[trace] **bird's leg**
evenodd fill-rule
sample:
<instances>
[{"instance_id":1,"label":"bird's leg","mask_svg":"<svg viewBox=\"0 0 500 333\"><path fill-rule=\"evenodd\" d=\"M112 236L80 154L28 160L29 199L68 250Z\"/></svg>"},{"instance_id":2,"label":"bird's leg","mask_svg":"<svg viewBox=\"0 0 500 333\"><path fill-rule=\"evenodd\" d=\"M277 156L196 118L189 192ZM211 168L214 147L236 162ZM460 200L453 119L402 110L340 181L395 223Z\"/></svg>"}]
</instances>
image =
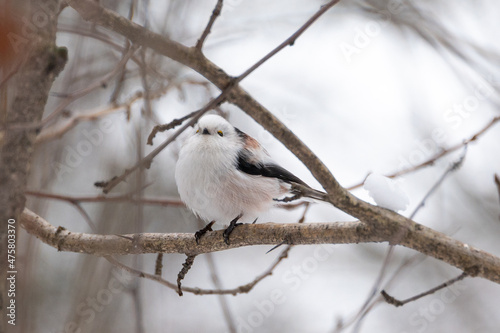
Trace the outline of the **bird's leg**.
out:
<instances>
[{"instance_id":1,"label":"bird's leg","mask_svg":"<svg viewBox=\"0 0 500 333\"><path fill-rule=\"evenodd\" d=\"M229 236L235 228L237 226L242 224L244 223L237 223L237 222L242 216L242 214L239 214L236 218L231 221L230 224L225 230L223 234L225 243L228 245L229 245Z\"/></svg>"},{"instance_id":2,"label":"bird's leg","mask_svg":"<svg viewBox=\"0 0 500 333\"><path fill-rule=\"evenodd\" d=\"M195 239L197 244L199 244L199 241L202 236L209 231L213 231L212 228L212 227L215 222L216 221L212 221L209 223L203 228L199 230L195 233Z\"/></svg>"}]
</instances>

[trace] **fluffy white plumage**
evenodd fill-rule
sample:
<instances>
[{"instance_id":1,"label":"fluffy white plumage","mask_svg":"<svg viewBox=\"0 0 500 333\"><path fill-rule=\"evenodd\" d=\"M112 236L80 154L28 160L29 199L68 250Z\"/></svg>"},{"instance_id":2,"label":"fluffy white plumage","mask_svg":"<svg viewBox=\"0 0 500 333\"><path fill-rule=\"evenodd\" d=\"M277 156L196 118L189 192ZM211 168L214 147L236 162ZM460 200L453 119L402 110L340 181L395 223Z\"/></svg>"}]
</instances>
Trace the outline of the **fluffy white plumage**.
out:
<instances>
[{"instance_id":1,"label":"fluffy white plumage","mask_svg":"<svg viewBox=\"0 0 500 333\"><path fill-rule=\"evenodd\" d=\"M252 222L263 212L267 211L274 203L273 199L281 197L287 194L291 187L291 181L306 185L302 181L272 161L269 155L256 140L235 128L222 117L215 115L206 115L200 119L195 127L196 133L187 139L180 151L175 173L175 177L181 199L195 214L207 221L215 221L221 224L227 224L241 214L240 222Z\"/></svg>"}]
</instances>

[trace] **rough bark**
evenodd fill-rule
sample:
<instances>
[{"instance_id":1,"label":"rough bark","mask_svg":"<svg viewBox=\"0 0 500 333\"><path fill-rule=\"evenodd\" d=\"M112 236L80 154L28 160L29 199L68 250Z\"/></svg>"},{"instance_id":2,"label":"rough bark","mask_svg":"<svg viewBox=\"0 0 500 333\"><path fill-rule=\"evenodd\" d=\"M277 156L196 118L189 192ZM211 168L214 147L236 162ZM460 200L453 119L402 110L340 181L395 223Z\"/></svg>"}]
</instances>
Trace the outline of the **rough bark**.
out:
<instances>
[{"instance_id":1,"label":"rough bark","mask_svg":"<svg viewBox=\"0 0 500 333\"><path fill-rule=\"evenodd\" d=\"M12 45L18 60L22 62L15 73L4 86L3 96L6 100L7 108L2 110L0 122L0 195L0 229L0 255L1 277L0 304L1 308L0 331L6 331L6 318L5 311L7 296L6 274L7 268L7 223L10 218L18 221L24 208L25 200L24 191L26 187L29 170L29 164L37 131L36 128L28 127L21 129L9 129L12 124L29 124L38 123L41 119L52 83L64 66L67 57L66 49L55 46L55 38L59 5L59 0L51 0L39 1L34 0L22 2L23 7L22 17L26 19L27 25L23 31L25 35L15 36L20 44ZM32 22L33 17L43 17L47 20ZM16 222L16 237L19 232L19 227Z\"/></svg>"}]
</instances>

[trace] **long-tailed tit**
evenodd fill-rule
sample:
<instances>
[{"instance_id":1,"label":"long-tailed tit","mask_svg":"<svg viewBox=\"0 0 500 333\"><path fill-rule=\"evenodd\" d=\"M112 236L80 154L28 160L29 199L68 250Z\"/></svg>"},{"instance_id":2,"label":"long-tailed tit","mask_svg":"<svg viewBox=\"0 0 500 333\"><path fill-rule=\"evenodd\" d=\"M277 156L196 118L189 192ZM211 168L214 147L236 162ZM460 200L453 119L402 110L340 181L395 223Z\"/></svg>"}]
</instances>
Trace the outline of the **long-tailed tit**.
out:
<instances>
[{"instance_id":1,"label":"long-tailed tit","mask_svg":"<svg viewBox=\"0 0 500 333\"><path fill-rule=\"evenodd\" d=\"M195 133L187 139L180 151L175 173L175 177L181 199L195 214L207 221L211 221L207 226L195 234L197 241L216 222L224 224L230 223L224 234L224 241L229 245L229 235L238 224L237 221L252 222L262 213L271 208L276 201L289 201L301 196L308 196L320 200L325 193L312 189L300 179L274 162L258 141L233 126L223 118L217 115L207 115L200 118L195 128ZM297 186L308 191L304 193L291 188ZM288 194L294 196L282 198Z\"/></svg>"}]
</instances>

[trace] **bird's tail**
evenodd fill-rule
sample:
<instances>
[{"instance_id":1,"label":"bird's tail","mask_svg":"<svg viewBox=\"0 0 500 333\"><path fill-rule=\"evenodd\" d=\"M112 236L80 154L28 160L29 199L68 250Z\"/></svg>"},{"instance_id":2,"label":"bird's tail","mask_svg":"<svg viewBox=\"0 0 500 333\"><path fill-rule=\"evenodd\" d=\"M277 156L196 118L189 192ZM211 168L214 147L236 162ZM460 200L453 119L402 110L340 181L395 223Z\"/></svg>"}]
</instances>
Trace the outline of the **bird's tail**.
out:
<instances>
[{"instance_id":1,"label":"bird's tail","mask_svg":"<svg viewBox=\"0 0 500 333\"><path fill-rule=\"evenodd\" d=\"M282 199L275 199L275 201L283 202L287 203L303 198L309 198L326 202L328 202L328 194L322 191L316 190L306 185L301 184L292 182L290 192L293 195Z\"/></svg>"}]
</instances>

